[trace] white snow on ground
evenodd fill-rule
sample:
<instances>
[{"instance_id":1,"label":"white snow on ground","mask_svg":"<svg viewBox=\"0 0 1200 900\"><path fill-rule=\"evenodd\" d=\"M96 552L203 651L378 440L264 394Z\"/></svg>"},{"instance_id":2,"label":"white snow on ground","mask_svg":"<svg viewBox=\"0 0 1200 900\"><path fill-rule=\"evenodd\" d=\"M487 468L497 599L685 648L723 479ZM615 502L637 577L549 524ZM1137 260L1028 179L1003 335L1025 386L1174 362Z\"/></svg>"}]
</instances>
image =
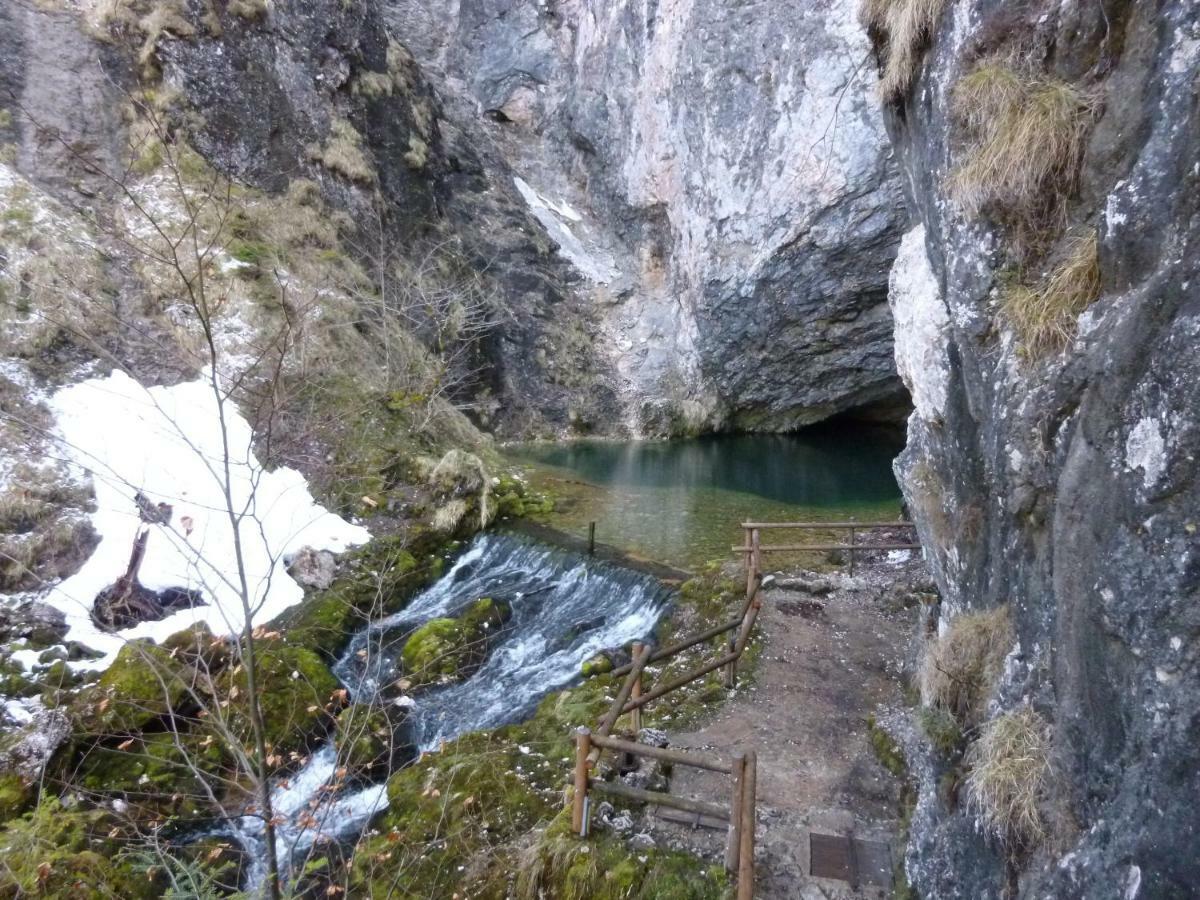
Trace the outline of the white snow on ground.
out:
<instances>
[{"instance_id":1,"label":"white snow on ground","mask_svg":"<svg viewBox=\"0 0 1200 900\"><path fill-rule=\"evenodd\" d=\"M119 371L106 378L88 380L61 390L50 399L65 456L93 476L97 509L90 518L102 541L80 571L54 588L45 600L64 612L71 630L66 639L80 641L106 655L101 659L73 664L85 668L106 668L127 640L144 637L160 640L196 622L206 622L216 635L238 633L244 624L233 528L224 494L225 479L219 406L207 380L147 389ZM370 539L367 529L350 524L315 503L301 474L291 468L265 472L252 453L252 429L231 402L224 405L229 451L229 482L255 625L265 622L302 599L303 589L285 572L285 557L305 546L339 552ZM152 502L172 504L169 523L152 526L139 581L153 591L175 586L201 590L208 605L176 613L160 621L143 623L115 634L101 631L90 618L94 597L125 572L136 533L142 526L133 497L140 489Z\"/></svg>"}]
</instances>

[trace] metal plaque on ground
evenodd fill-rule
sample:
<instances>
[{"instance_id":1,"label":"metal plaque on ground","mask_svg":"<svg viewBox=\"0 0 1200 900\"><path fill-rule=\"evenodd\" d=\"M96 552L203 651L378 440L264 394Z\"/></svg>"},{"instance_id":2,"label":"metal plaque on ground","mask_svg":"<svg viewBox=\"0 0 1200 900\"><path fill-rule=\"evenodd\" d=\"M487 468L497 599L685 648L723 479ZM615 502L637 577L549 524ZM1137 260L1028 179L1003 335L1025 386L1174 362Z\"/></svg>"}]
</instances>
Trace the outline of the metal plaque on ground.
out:
<instances>
[{"instance_id":1,"label":"metal plaque on ground","mask_svg":"<svg viewBox=\"0 0 1200 900\"><path fill-rule=\"evenodd\" d=\"M833 835L810 832L810 874L816 877L844 880L854 886L866 884L887 887L892 883L892 863L889 845L885 842L853 838L847 835Z\"/></svg>"}]
</instances>

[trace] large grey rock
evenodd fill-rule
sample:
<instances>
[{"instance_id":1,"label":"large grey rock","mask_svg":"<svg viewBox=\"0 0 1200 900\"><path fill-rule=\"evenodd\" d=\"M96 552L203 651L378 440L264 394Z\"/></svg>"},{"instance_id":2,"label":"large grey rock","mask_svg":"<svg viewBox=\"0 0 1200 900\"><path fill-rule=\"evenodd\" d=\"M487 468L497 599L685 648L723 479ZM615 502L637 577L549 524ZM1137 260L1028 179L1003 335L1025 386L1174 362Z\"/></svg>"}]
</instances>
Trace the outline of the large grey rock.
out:
<instances>
[{"instance_id":1,"label":"large grey rock","mask_svg":"<svg viewBox=\"0 0 1200 900\"><path fill-rule=\"evenodd\" d=\"M1171 0L1148 4L968 1L948 5L918 80L889 119L919 224L905 239L893 278L897 358L915 401L908 446L897 468L935 570L946 613L1010 602L1018 641L996 694L999 709L1030 699L1051 721L1062 784L1050 804L1067 823L1046 846L1010 859L1021 896L1071 898L1159 898L1193 896L1200 874L1200 684L1195 673L1200 644L1197 448L1200 442L1200 187L1197 182L1200 134L1196 86L1200 71L1200 31L1194 3ZM1023 360L995 301L1005 259L1005 235L960 211L947 190L948 175L961 159L961 141L950 119L948 98L956 79L980 52L1017 41L1057 75L1094 88L1103 103L1084 156L1080 189L1069 205L1070 222L1099 229L1103 294L1079 320L1078 337L1063 353L1035 363ZM1000 896L1005 886L1005 849L981 839L965 811L936 801L930 773L919 773L921 795L907 856L909 874L922 897Z\"/></svg>"},{"instance_id":2,"label":"large grey rock","mask_svg":"<svg viewBox=\"0 0 1200 900\"><path fill-rule=\"evenodd\" d=\"M455 122L492 122L484 130L514 169L523 197L604 313L606 337L632 427L654 433L725 425L782 430L852 408L904 406L892 359L885 282L904 220L899 184L866 72L867 43L855 24L854 0L777 5L769 10L712 0L641 4L618 0L576 0L549 4L525 0L391 0L388 21L434 79Z\"/></svg>"}]
</instances>

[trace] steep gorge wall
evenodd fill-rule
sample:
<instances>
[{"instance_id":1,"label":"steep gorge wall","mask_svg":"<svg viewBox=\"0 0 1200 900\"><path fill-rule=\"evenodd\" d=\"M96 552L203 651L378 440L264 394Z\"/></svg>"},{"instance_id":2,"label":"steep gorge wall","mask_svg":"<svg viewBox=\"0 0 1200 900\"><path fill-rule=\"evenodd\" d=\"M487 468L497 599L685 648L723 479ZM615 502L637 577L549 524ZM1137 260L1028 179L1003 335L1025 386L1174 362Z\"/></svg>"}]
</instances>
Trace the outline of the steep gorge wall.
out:
<instances>
[{"instance_id":1,"label":"steep gorge wall","mask_svg":"<svg viewBox=\"0 0 1200 900\"><path fill-rule=\"evenodd\" d=\"M1035 785L1044 834L1024 837L979 825L992 810L971 787L974 732L966 732L967 760L915 739L907 747L919 792L907 854L907 873L922 897L1151 898L1193 897L1200 880L1200 560L1198 458L1200 432L1200 10L1193 1L1007 4L997 0L964 0L926 6L945 11L915 42L924 59L913 82L889 106L889 121L917 225L906 237L892 278L898 364L916 400L907 449L896 466L943 592L942 632L963 612L1008 605L1016 636L983 718L1031 707L1049 725L1051 776ZM1055 198L1033 241L1021 233L1013 180L975 211L963 194L964 168L979 158L981 143L961 98L988 66L988 77L1016 71L1023 82L1075 100L1084 138L1078 155L1033 184L1042 198ZM1086 247L1095 234L1099 287L1069 296L1049 289L1065 248ZM1035 323L1021 318L1030 284L1035 296L1073 303L1054 320L1066 332L1047 350ZM1000 154L995 180L1058 152L1054 131L1034 130L1020 153ZM877 27L874 37L885 61L897 35Z\"/></svg>"},{"instance_id":2,"label":"steep gorge wall","mask_svg":"<svg viewBox=\"0 0 1200 900\"><path fill-rule=\"evenodd\" d=\"M893 370L886 275L906 220L896 172L870 82L867 41L856 25L854 3L838 0L792 5L685 0L646 4L619 0L462 0L449 4L417 0L391 0L387 8L391 29L413 52L446 100L449 119L499 147L545 227L584 278L578 288L603 312L608 349L615 366L630 428L652 432L719 426L784 430L846 410L877 406L893 414L907 403Z\"/></svg>"}]
</instances>

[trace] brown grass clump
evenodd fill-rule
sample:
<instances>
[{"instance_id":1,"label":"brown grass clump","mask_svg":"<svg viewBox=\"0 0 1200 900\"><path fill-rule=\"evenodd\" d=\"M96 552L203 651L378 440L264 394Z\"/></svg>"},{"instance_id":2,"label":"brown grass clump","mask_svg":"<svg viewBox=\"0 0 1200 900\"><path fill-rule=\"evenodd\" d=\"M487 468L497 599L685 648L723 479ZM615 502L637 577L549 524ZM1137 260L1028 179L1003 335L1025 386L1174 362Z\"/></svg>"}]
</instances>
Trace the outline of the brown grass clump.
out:
<instances>
[{"instance_id":1,"label":"brown grass clump","mask_svg":"<svg viewBox=\"0 0 1200 900\"><path fill-rule=\"evenodd\" d=\"M1019 68L1005 59L986 59L954 86L951 111L967 132L969 147L965 159L953 174L952 191L962 208L974 216L991 207L1029 227L1060 211L1063 199L1074 186L1086 137L1096 105L1090 94L1071 84Z\"/></svg>"},{"instance_id":2,"label":"brown grass clump","mask_svg":"<svg viewBox=\"0 0 1200 900\"><path fill-rule=\"evenodd\" d=\"M915 78L924 50L932 40L937 24L946 5L946 0L864 0L860 9L860 21L871 34L882 57L882 66L879 89L884 100L891 101L899 100L908 90Z\"/></svg>"},{"instance_id":3,"label":"brown grass clump","mask_svg":"<svg viewBox=\"0 0 1200 900\"><path fill-rule=\"evenodd\" d=\"M974 727L981 720L986 701L1000 675L1004 659L1012 645L1014 638L1007 606L986 611L961 614L954 619L943 634L927 643L919 674L919 683L923 702L929 707L950 713L964 730Z\"/></svg>"},{"instance_id":4,"label":"brown grass clump","mask_svg":"<svg viewBox=\"0 0 1200 900\"><path fill-rule=\"evenodd\" d=\"M363 149L361 136L349 121L341 118L335 118L331 123L329 135L324 145L311 145L308 149L308 156L312 160L321 162L326 168L350 180L367 184L373 184L377 178L374 168Z\"/></svg>"},{"instance_id":5,"label":"brown grass clump","mask_svg":"<svg viewBox=\"0 0 1200 900\"><path fill-rule=\"evenodd\" d=\"M1101 285L1097 236L1093 233L1085 236L1068 239L1061 263L1039 284L1033 287L1019 283L1010 286L1005 290L1002 302L1003 311L1017 333L1027 357L1036 358L1062 349L1074 338L1078 316L1101 294Z\"/></svg>"},{"instance_id":6,"label":"brown grass clump","mask_svg":"<svg viewBox=\"0 0 1200 900\"><path fill-rule=\"evenodd\" d=\"M988 831L1010 847L1028 847L1040 843L1046 836L1046 824L1040 804L1048 792L1052 773L1050 735L1050 726L1042 716L1026 705L984 724L978 738L967 751L965 762L969 769L966 786L968 804Z\"/></svg>"}]
</instances>

